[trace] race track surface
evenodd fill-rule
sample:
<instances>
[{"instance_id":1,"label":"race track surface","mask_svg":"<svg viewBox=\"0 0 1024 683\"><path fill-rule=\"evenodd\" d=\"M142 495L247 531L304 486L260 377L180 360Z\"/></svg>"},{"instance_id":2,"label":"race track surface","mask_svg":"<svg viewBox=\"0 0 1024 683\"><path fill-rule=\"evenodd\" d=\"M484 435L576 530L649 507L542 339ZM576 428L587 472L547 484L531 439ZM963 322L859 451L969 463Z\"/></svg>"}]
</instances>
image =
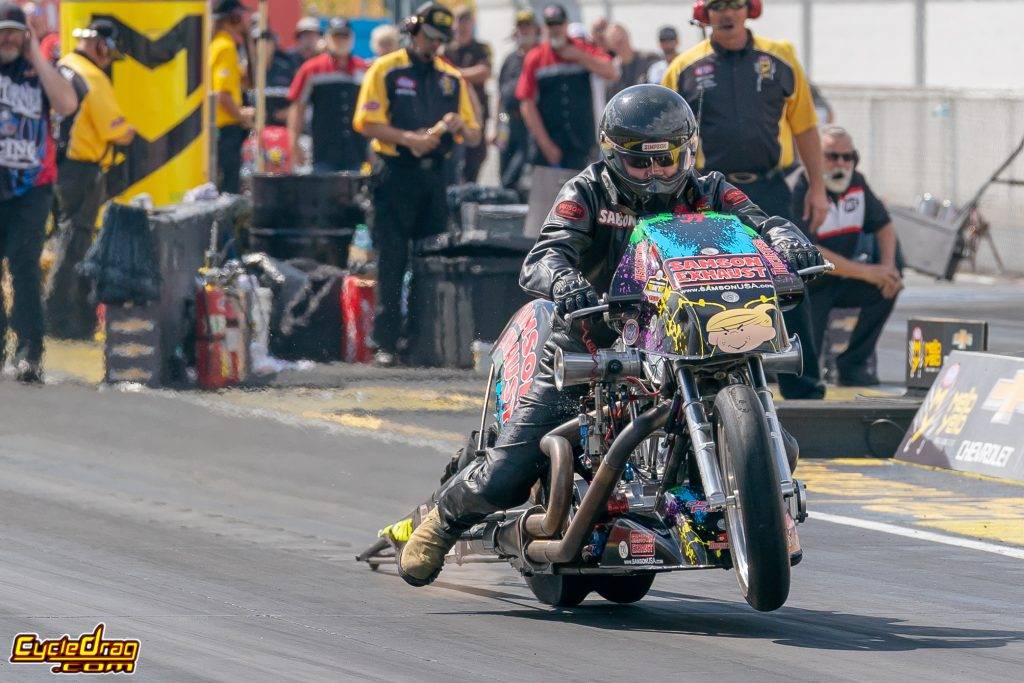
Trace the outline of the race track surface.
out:
<instances>
[{"instance_id":1,"label":"race track surface","mask_svg":"<svg viewBox=\"0 0 1024 683\"><path fill-rule=\"evenodd\" d=\"M576 610L557 610L538 604L517 574L504 565L452 567L429 589L410 589L386 567L375 573L353 560L381 526L401 516L429 492L445 459L445 441L410 433L386 441L371 429L273 412L218 405L215 399L171 394L106 392L68 383L29 389L4 380L0 384L0 643L9 648L15 633L33 630L50 639L89 632L102 620L109 636L141 640L138 678L148 681L527 680L704 680L1020 681L1024 665L1024 559L811 519L801 530L806 559L795 570L790 602L775 614L757 614L742 601L731 572L693 572L659 577L649 598L632 607L613 607L594 595ZM812 511L913 526L901 507L884 507L900 491L913 503L915 486L966 495L965 500L997 499L1011 532L1024 489L894 465L861 467L844 463L807 463L812 485ZM5 655L0 666L2 680L50 679L46 665L9 664ZM444 436L452 420L424 412L419 426ZM1007 538L967 530L966 534L1008 549ZM860 489L838 486L853 477Z\"/></svg>"}]
</instances>

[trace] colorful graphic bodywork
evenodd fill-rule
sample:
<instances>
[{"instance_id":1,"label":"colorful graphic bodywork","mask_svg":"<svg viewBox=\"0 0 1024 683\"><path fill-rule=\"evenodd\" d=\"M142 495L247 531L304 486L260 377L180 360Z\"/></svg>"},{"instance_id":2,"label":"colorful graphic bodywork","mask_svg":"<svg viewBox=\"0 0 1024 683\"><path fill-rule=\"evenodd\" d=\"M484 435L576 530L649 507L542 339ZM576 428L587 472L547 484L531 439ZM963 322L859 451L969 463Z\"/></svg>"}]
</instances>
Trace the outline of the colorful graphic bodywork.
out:
<instances>
[{"instance_id":1,"label":"colorful graphic bodywork","mask_svg":"<svg viewBox=\"0 0 1024 683\"><path fill-rule=\"evenodd\" d=\"M535 300L523 306L506 326L492 348L490 354L493 365L496 369L495 382L495 417L499 426L504 426L511 416L520 398L526 394L532 386L534 378L539 368L539 363L543 348L550 334L554 303L544 300Z\"/></svg>"},{"instance_id":2,"label":"colorful graphic bodywork","mask_svg":"<svg viewBox=\"0 0 1024 683\"><path fill-rule=\"evenodd\" d=\"M654 354L698 358L741 353L778 351L786 346L784 331L773 278L793 276L786 264L756 232L731 215L706 212L697 214L661 214L641 219L631 234L630 242L612 281L610 296L612 300L642 300L639 324L642 331L635 346Z\"/></svg>"}]
</instances>

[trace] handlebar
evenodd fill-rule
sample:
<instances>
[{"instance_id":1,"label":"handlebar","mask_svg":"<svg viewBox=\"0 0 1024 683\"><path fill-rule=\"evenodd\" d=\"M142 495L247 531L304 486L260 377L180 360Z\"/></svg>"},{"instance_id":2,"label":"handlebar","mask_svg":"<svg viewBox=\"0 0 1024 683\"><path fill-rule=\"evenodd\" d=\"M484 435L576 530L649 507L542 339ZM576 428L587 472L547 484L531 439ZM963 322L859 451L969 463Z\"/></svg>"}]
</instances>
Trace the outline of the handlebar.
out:
<instances>
[{"instance_id":1,"label":"handlebar","mask_svg":"<svg viewBox=\"0 0 1024 683\"><path fill-rule=\"evenodd\" d=\"M826 260L824 264L819 266L813 266L796 271L796 274L803 278L834 271L835 267L834 263Z\"/></svg>"},{"instance_id":2,"label":"handlebar","mask_svg":"<svg viewBox=\"0 0 1024 683\"><path fill-rule=\"evenodd\" d=\"M591 316L608 311L609 309L609 304L605 303L596 306L575 310L564 317L566 325L571 325L575 320Z\"/></svg>"}]
</instances>

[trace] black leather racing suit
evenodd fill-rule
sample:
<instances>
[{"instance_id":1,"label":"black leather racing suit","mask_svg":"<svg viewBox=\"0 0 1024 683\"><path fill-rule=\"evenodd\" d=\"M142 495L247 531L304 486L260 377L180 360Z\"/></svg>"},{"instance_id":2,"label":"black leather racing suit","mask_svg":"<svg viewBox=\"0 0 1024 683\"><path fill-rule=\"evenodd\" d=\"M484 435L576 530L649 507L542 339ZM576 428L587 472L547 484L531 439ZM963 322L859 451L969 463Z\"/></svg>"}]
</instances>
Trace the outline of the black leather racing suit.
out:
<instances>
[{"instance_id":1,"label":"black leather racing suit","mask_svg":"<svg viewBox=\"0 0 1024 683\"><path fill-rule=\"evenodd\" d=\"M437 494L437 505L447 532L462 532L492 512L520 505L528 499L530 488L549 464L538 445L543 435L577 414L583 388L577 387L560 392L554 387L551 360L555 344L571 351L587 351L581 340L554 333L547 344L531 389L521 397L493 449L446 482ZM542 228L539 239L525 259L519 282L528 293L551 300L554 281L568 273L578 272L592 284L600 296L607 292L637 218L637 209L620 194L612 183L611 174L603 161L594 163L563 186ZM675 198L642 206L642 213L715 211L737 215L746 224L758 231L770 244L782 238L810 243L787 219L767 216L742 192L724 180L722 173L713 172L701 177L691 171Z\"/></svg>"}]
</instances>

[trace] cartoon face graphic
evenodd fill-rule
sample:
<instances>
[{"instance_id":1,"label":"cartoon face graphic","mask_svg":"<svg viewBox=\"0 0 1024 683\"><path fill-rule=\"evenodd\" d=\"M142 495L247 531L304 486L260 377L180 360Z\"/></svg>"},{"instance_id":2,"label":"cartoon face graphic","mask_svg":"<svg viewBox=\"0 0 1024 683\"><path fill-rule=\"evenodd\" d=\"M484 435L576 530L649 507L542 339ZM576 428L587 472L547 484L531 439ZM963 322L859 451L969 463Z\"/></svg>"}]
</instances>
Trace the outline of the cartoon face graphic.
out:
<instances>
[{"instance_id":1,"label":"cartoon face graphic","mask_svg":"<svg viewBox=\"0 0 1024 683\"><path fill-rule=\"evenodd\" d=\"M777 334L771 314L774 304L763 303L751 309L736 309L726 310L716 314L709 319L706 327L709 343L722 353L741 353L754 350L766 342L773 340Z\"/></svg>"}]
</instances>

